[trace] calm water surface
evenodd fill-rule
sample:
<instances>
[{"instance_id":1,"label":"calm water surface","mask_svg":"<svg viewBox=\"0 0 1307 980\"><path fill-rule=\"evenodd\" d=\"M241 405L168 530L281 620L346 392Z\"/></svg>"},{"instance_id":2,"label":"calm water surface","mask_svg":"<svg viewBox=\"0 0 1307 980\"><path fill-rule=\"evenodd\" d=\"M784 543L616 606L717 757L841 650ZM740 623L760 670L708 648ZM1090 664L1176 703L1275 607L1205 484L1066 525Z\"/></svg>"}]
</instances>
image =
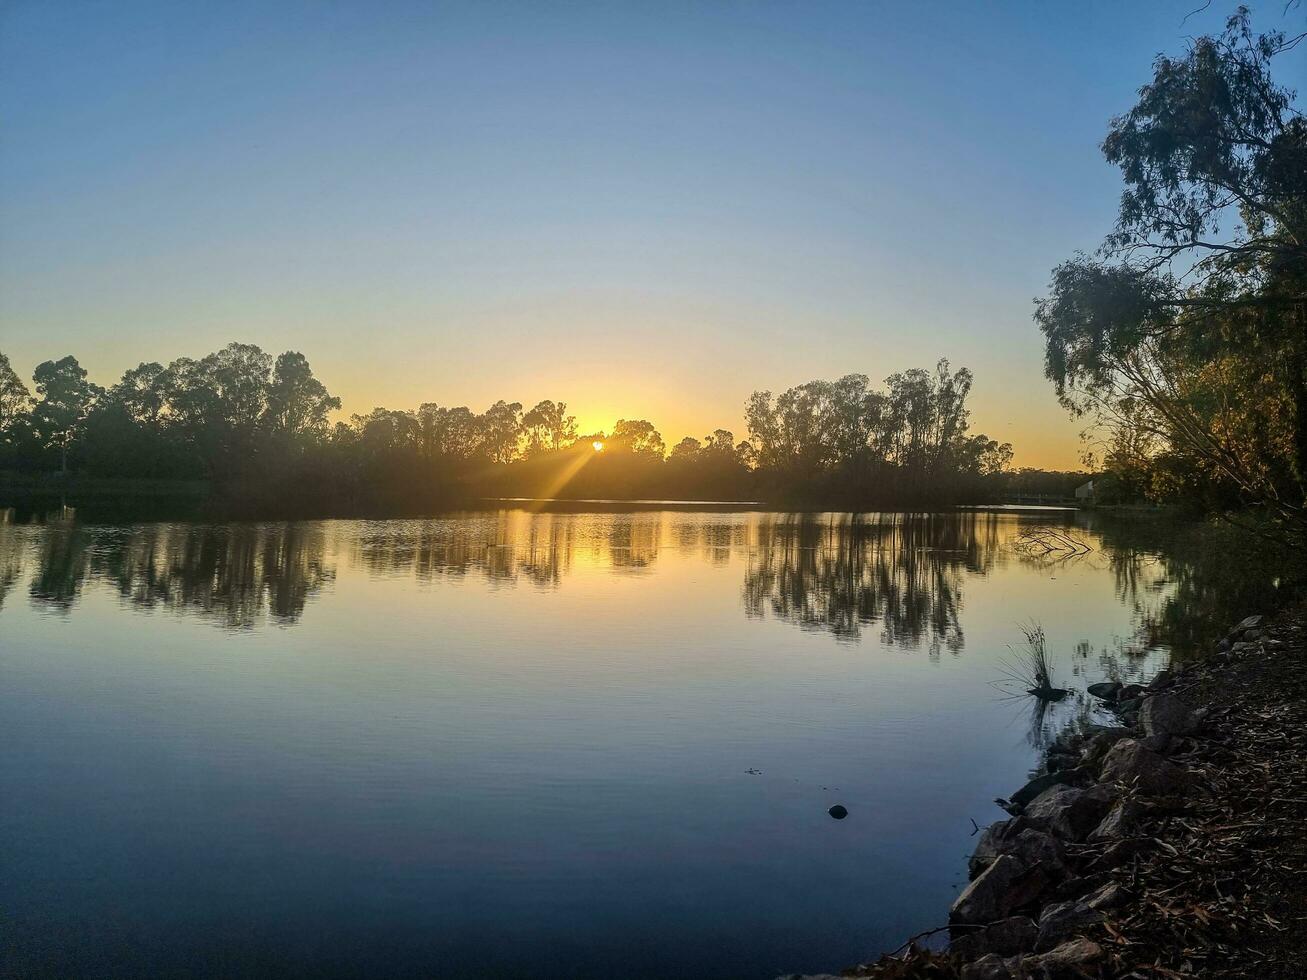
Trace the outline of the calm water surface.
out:
<instances>
[{"instance_id":1,"label":"calm water surface","mask_svg":"<svg viewBox=\"0 0 1307 980\"><path fill-rule=\"evenodd\" d=\"M994 686L1026 620L1042 622L1063 681L1078 689L1109 674L1148 677L1167 652L1136 640L1141 621L1178 588L1157 555L1112 544L1081 515L977 513L927 516L661 512L566 514L506 510L427 520L250 525L0 525L0 970L18 976L747 976L841 968L941 922L964 877L972 824L1000 816L992 801L1021 783L1049 732L1087 709L1075 698L1044 719ZM1062 561L1022 546L1025 530L1075 522L1092 552ZM850 810L843 822L826 815L835 802Z\"/></svg>"}]
</instances>

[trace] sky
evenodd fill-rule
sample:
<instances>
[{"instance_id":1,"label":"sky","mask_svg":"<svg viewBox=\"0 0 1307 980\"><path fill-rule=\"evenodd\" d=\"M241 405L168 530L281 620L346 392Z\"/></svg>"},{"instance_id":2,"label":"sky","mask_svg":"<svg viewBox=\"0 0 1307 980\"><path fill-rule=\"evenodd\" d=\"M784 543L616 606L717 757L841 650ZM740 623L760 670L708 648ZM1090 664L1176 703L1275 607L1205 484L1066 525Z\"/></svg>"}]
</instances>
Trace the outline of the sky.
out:
<instances>
[{"instance_id":1,"label":"sky","mask_svg":"<svg viewBox=\"0 0 1307 980\"><path fill-rule=\"evenodd\" d=\"M610 428L616 418L649 418L671 443L725 426L744 436L743 407L750 393L860 372L875 380L944 358L974 371L973 428L1015 446L1017 465L1076 468L1082 424L1065 416L1042 372L1042 341L1030 314L1056 263L1097 246L1111 227L1122 184L1097 150L1111 117L1129 108L1157 52L1181 53L1189 36L1217 30L1230 10L1215 6L1187 17L1199 3L719 3L35 2L0 1L0 348L26 378L38 362L71 353L105 386L138 363L202 355L233 340L302 351L348 413L434 402L483 409L496 400L566 400L584 432ZM1253 5L1256 29L1292 26L1279 1ZM1304 58L1277 60L1280 83L1305 88Z\"/></svg>"}]
</instances>

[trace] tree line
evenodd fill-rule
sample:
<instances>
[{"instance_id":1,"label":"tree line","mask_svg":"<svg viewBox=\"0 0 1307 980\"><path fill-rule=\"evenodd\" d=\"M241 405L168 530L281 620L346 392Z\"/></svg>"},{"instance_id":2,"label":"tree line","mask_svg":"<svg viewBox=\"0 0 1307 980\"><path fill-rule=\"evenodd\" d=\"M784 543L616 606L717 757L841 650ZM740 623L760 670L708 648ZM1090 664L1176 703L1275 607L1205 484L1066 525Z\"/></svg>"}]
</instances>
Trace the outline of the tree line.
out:
<instances>
[{"instance_id":1,"label":"tree line","mask_svg":"<svg viewBox=\"0 0 1307 980\"><path fill-rule=\"evenodd\" d=\"M981 501L999 494L1013 453L1010 446L971 432L967 404L973 376L942 361L931 371L916 369L893 375L878 389L865 374L807 383L778 394L755 392L746 404L747 438L723 428L669 445L647 419L621 419L607 432L581 433L563 401L544 400L526 410L521 402L498 401L481 412L427 402L411 410L380 409L334 421L341 406L297 351L273 357L253 344L234 343L203 357L141 363L109 388L99 387L72 355L37 365L30 389L0 352L0 469L21 473L160 480L204 480L228 497L322 511L374 508L419 509L480 496L752 500L856 506Z\"/></svg>"}]
</instances>

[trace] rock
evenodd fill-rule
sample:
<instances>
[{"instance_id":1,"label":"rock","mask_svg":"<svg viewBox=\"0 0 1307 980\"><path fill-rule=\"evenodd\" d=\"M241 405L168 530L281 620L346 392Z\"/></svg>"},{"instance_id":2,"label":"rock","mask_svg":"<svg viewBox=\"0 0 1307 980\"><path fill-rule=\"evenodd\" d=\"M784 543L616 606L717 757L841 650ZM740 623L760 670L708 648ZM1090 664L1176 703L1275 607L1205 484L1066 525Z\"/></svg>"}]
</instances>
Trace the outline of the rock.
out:
<instances>
[{"instance_id":1,"label":"rock","mask_svg":"<svg viewBox=\"0 0 1307 980\"><path fill-rule=\"evenodd\" d=\"M1066 769L1052 772L1036 777L1012 794L1009 802L1019 807L1025 807L1041 794L1050 788L1060 785L1069 785L1078 781L1082 781L1089 776L1086 772L1076 769Z\"/></svg>"},{"instance_id":2,"label":"rock","mask_svg":"<svg viewBox=\"0 0 1307 980\"><path fill-rule=\"evenodd\" d=\"M1261 615L1252 615L1243 620L1235 626L1230 635L1232 636L1246 631L1260 628L1265 623L1265 617Z\"/></svg>"},{"instance_id":3,"label":"rock","mask_svg":"<svg viewBox=\"0 0 1307 980\"><path fill-rule=\"evenodd\" d=\"M950 911L950 921L955 923L986 924L1011 916L1013 912L1033 902L1046 890L1051 879L1041 865L1027 866L1013 855L1001 854L958 897Z\"/></svg>"},{"instance_id":4,"label":"rock","mask_svg":"<svg viewBox=\"0 0 1307 980\"><path fill-rule=\"evenodd\" d=\"M1190 775L1187 771L1145 748L1137 739L1122 739L1110 750L1104 760L1102 776L1104 782L1119 783L1135 786L1145 794L1162 796L1181 793L1191 784Z\"/></svg>"},{"instance_id":5,"label":"rock","mask_svg":"<svg viewBox=\"0 0 1307 980\"><path fill-rule=\"evenodd\" d=\"M1246 642L1255 643L1262 640L1265 631L1260 629L1253 629L1245 632L1243 638Z\"/></svg>"},{"instance_id":6,"label":"rock","mask_svg":"<svg viewBox=\"0 0 1307 980\"><path fill-rule=\"evenodd\" d=\"M1152 845L1149 841L1137 839L1125 839L1112 844L1093 865L1098 868L1114 868L1129 862L1137 855L1149 850Z\"/></svg>"},{"instance_id":7,"label":"rock","mask_svg":"<svg viewBox=\"0 0 1307 980\"><path fill-rule=\"evenodd\" d=\"M1055 836L1067 841L1081 841L1100 823L1111 803L1109 791L1106 787L1096 786L1089 790L1068 786L1055 786L1045 791L1026 808L1024 815L1028 821L1037 827L1042 827Z\"/></svg>"},{"instance_id":8,"label":"rock","mask_svg":"<svg viewBox=\"0 0 1307 980\"><path fill-rule=\"evenodd\" d=\"M1075 901L1067 901L1047 906L1041 912L1035 949L1041 952L1052 949L1073 936L1105 921L1106 911L1119 905L1125 900L1125 892L1117 882L1107 882L1082 899Z\"/></svg>"},{"instance_id":9,"label":"rock","mask_svg":"<svg viewBox=\"0 0 1307 980\"><path fill-rule=\"evenodd\" d=\"M1058 752L1050 751L1046 757L1046 765L1049 773L1066 773L1078 768L1082 759L1078 752Z\"/></svg>"},{"instance_id":10,"label":"rock","mask_svg":"<svg viewBox=\"0 0 1307 980\"><path fill-rule=\"evenodd\" d=\"M1172 737L1168 734L1156 734L1147 736L1140 740L1141 743L1147 750L1161 754L1164 754L1170 746Z\"/></svg>"},{"instance_id":11,"label":"rock","mask_svg":"<svg viewBox=\"0 0 1307 980\"><path fill-rule=\"evenodd\" d=\"M1133 730L1118 726L1104 729L1096 733L1091 739L1086 749L1085 759L1095 762L1102 758L1111 747L1118 741L1132 736Z\"/></svg>"},{"instance_id":12,"label":"rock","mask_svg":"<svg viewBox=\"0 0 1307 980\"><path fill-rule=\"evenodd\" d=\"M1060 877L1066 874L1065 855L1060 843L1049 834L1035 828L1022 818L995 822L984 831L969 862L970 876L975 879L1001 855L1006 854L1016 857L1027 867L1042 865L1049 876Z\"/></svg>"},{"instance_id":13,"label":"rock","mask_svg":"<svg viewBox=\"0 0 1307 980\"><path fill-rule=\"evenodd\" d=\"M1045 905L1061 902L1083 899L1104 884L1113 880L1108 872L1097 872L1080 876L1070 877L1054 887L1041 899Z\"/></svg>"},{"instance_id":14,"label":"rock","mask_svg":"<svg viewBox=\"0 0 1307 980\"><path fill-rule=\"evenodd\" d=\"M841 820L848 816L848 811L843 805L837 804L829 808L828 813L831 817L837 820Z\"/></svg>"},{"instance_id":15,"label":"rock","mask_svg":"<svg viewBox=\"0 0 1307 980\"><path fill-rule=\"evenodd\" d=\"M1083 969L1103 957L1104 953L1102 947L1090 940L1082 938L1064 943L1045 953L1024 959L1021 966L1031 970L1034 976L1040 975L1037 971L1042 970L1045 976L1053 978L1083 976Z\"/></svg>"},{"instance_id":16,"label":"rock","mask_svg":"<svg viewBox=\"0 0 1307 980\"><path fill-rule=\"evenodd\" d=\"M1105 912L1093 908L1082 902L1068 901L1045 907L1040 918L1035 948L1039 952L1047 951L1104 921L1106 917Z\"/></svg>"},{"instance_id":17,"label":"rock","mask_svg":"<svg viewBox=\"0 0 1307 980\"><path fill-rule=\"evenodd\" d=\"M1198 729L1200 723L1190 708L1176 696L1169 694L1158 694L1146 699L1140 710L1140 719L1146 735L1185 735Z\"/></svg>"},{"instance_id":18,"label":"rock","mask_svg":"<svg viewBox=\"0 0 1307 980\"><path fill-rule=\"evenodd\" d=\"M1118 840L1131 835L1135 829L1148 812L1147 808L1134 799L1125 799L1116 804L1093 831L1088 836L1088 841L1095 843Z\"/></svg>"},{"instance_id":19,"label":"rock","mask_svg":"<svg viewBox=\"0 0 1307 980\"><path fill-rule=\"evenodd\" d=\"M1173 674L1171 670L1167 669L1163 669L1154 676L1147 686L1147 690L1153 692L1159 691L1169 686L1173 681Z\"/></svg>"},{"instance_id":20,"label":"rock","mask_svg":"<svg viewBox=\"0 0 1307 980\"><path fill-rule=\"evenodd\" d=\"M1120 682L1101 682L1090 684L1087 689L1088 693L1097 698L1108 701L1114 701L1118 697L1123 686Z\"/></svg>"},{"instance_id":21,"label":"rock","mask_svg":"<svg viewBox=\"0 0 1307 980\"><path fill-rule=\"evenodd\" d=\"M959 975L962 980L1011 980L1013 975L1002 957L995 954L987 954L979 959L962 967Z\"/></svg>"},{"instance_id":22,"label":"rock","mask_svg":"<svg viewBox=\"0 0 1307 980\"><path fill-rule=\"evenodd\" d=\"M949 950L967 960L976 959L985 954L996 954L1007 956L1028 952L1034 949L1039 930L1034 920L1026 916L1013 916L994 923L982 930L970 930L950 943Z\"/></svg>"},{"instance_id":23,"label":"rock","mask_svg":"<svg viewBox=\"0 0 1307 980\"><path fill-rule=\"evenodd\" d=\"M1103 910L1108 910L1118 907L1124 903L1128 897L1123 886L1116 881L1110 881L1103 884L1084 900L1086 904L1092 908Z\"/></svg>"}]
</instances>

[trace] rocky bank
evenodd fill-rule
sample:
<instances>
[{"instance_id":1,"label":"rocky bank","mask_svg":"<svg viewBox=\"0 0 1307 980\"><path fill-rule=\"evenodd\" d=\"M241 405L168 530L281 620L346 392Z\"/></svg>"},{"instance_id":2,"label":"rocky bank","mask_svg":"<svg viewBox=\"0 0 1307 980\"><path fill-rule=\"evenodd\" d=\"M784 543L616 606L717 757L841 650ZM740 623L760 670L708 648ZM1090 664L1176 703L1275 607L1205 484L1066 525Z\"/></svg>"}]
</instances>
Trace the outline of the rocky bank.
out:
<instances>
[{"instance_id":1,"label":"rocky bank","mask_svg":"<svg viewBox=\"0 0 1307 980\"><path fill-rule=\"evenodd\" d=\"M970 883L953 904L947 925L931 932L949 936L946 950L919 947L916 936L899 951L842 972L845 977L1005 980L1076 977L1307 977L1307 657L1302 620L1288 619L1272 624L1255 615L1238 624L1206 660L1162 672L1146 686L1098 683L1089 692L1112 707L1120 723L1061 737L1049 751L1045 772L997 803L1009 814L981 832L970 862Z\"/></svg>"}]
</instances>

